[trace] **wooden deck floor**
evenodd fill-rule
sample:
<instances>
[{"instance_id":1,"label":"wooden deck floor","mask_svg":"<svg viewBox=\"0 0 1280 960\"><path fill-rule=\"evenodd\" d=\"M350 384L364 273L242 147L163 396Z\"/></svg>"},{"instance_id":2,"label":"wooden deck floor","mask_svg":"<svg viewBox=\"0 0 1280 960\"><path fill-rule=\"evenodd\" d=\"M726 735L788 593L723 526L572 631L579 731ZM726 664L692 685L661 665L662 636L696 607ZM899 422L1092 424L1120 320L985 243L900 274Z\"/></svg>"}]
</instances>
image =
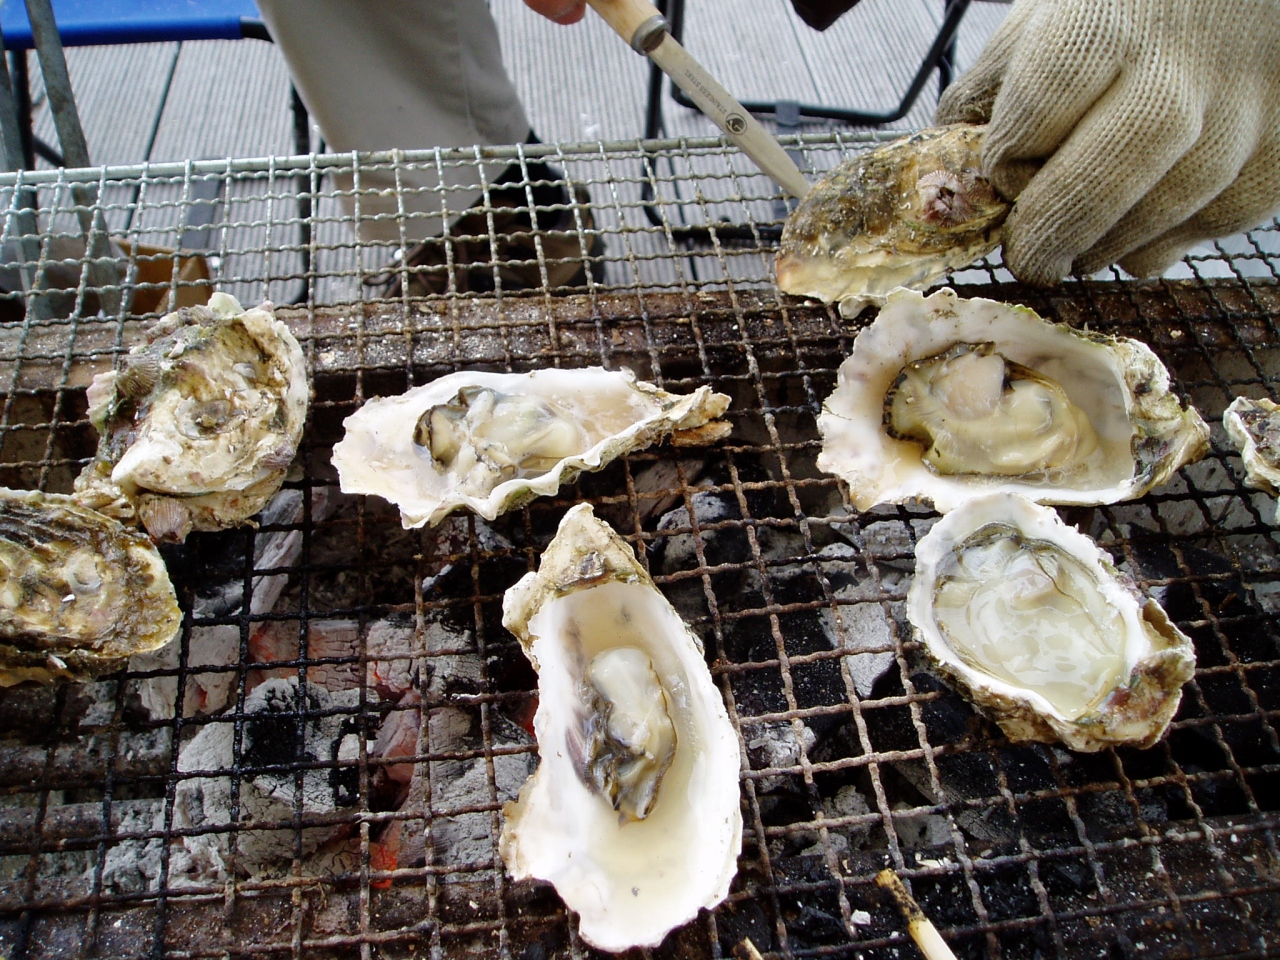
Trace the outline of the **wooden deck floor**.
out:
<instances>
[{"instance_id":1,"label":"wooden deck floor","mask_svg":"<svg viewBox=\"0 0 1280 960\"><path fill-rule=\"evenodd\" d=\"M68 49L68 61L92 160L97 164L293 154L288 75L282 56L271 44L259 41L207 41ZM942 10L941 0L865 0L823 34L809 29L783 0L733 0L733 21L724 19L725 4L689 3L684 35L686 46L740 99L786 99L872 109L894 107L937 30ZM643 134L647 79L647 61L635 54L594 15L574 27L559 27L530 12L520 0L491 0L507 63L538 135L545 141L628 140ZM961 69L971 63L1006 10L1005 3L974 2L961 28L958 53ZM668 135L715 135L715 128L701 115L667 100L663 107ZM56 140L34 56L31 69L37 135L54 144ZM915 107L896 127L910 128L928 124L938 92L933 79ZM823 130L829 125L818 121L804 129Z\"/></svg>"}]
</instances>

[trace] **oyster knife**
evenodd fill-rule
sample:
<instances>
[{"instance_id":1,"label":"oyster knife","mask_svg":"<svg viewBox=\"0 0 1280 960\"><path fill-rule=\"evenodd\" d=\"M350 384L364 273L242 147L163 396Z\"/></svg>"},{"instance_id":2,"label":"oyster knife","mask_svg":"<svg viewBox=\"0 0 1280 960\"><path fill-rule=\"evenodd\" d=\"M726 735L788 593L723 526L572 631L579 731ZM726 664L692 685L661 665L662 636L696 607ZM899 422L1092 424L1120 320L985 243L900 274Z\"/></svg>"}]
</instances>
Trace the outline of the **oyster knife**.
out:
<instances>
[{"instance_id":1,"label":"oyster knife","mask_svg":"<svg viewBox=\"0 0 1280 960\"><path fill-rule=\"evenodd\" d=\"M697 105L757 166L787 192L802 199L810 187L795 163L762 125L670 35L668 22L648 0L587 0L588 4L607 21L612 28L638 52L647 54Z\"/></svg>"}]
</instances>

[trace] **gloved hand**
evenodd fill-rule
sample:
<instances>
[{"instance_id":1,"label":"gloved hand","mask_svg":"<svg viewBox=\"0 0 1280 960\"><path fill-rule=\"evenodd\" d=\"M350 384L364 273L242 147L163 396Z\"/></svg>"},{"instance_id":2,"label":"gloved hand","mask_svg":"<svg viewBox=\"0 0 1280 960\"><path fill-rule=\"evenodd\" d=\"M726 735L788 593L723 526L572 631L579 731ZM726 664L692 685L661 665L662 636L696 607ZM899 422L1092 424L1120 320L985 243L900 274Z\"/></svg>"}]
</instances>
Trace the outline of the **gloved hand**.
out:
<instances>
[{"instance_id":1,"label":"gloved hand","mask_svg":"<svg viewBox=\"0 0 1280 960\"><path fill-rule=\"evenodd\" d=\"M559 24L566 25L578 22L585 16L586 5L584 0L525 0L526 5L531 9Z\"/></svg>"},{"instance_id":2,"label":"gloved hand","mask_svg":"<svg viewBox=\"0 0 1280 960\"><path fill-rule=\"evenodd\" d=\"M1129 274L1160 274L1198 242L1255 227L1280 207L1280 0L1018 0L972 69L946 91L937 110L937 122L990 122L984 145L984 170L1001 194L1017 201L1004 228L1004 257L1012 273L1024 282L1053 285L1072 269L1086 275L1117 261Z\"/></svg>"}]
</instances>

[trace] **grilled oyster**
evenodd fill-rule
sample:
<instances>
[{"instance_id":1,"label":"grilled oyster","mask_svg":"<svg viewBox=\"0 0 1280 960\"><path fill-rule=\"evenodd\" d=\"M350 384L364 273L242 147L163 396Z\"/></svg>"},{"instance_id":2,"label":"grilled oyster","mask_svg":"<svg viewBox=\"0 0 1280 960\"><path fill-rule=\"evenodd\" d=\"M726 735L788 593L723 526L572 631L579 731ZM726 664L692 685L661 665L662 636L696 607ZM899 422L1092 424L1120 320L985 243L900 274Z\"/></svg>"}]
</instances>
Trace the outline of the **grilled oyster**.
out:
<instances>
[{"instance_id":1,"label":"grilled oyster","mask_svg":"<svg viewBox=\"0 0 1280 960\"><path fill-rule=\"evenodd\" d=\"M376 494L398 505L406 529L435 523L462 506L490 520L537 496L551 494L582 471L596 471L619 456L655 443L670 433L676 443L709 442L727 435L730 426L718 421L730 399L704 386L689 395L672 395L627 373L596 368L571 370L547 369L525 374L501 374L466 371L449 375L395 397L372 399L345 420L345 437L334 447L333 458L344 493Z\"/></svg>"},{"instance_id":2,"label":"grilled oyster","mask_svg":"<svg viewBox=\"0 0 1280 960\"><path fill-rule=\"evenodd\" d=\"M1182 686L1195 672L1192 642L1170 622L1156 600L1144 599L1092 540L1062 522L1054 511L1012 493L975 498L943 517L917 545L915 576L907 597L907 615L930 657L1012 740L1061 741L1073 749L1092 752L1120 743L1147 747L1158 741L1178 707Z\"/></svg>"},{"instance_id":3,"label":"grilled oyster","mask_svg":"<svg viewBox=\"0 0 1280 960\"><path fill-rule=\"evenodd\" d=\"M0 687L28 680L84 679L118 666L129 655L154 650L168 643L180 628L182 617L164 563L150 540L144 535L65 496L0 488Z\"/></svg>"},{"instance_id":4,"label":"grilled oyster","mask_svg":"<svg viewBox=\"0 0 1280 960\"><path fill-rule=\"evenodd\" d=\"M634 946L657 946L669 931L723 900L735 871L742 830L738 785L740 758L737 740L699 644L622 540L583 503L567 512L536 574L529 573L506 593L503 624L517 636L539 674L539 704L534 721L541 763L514 803L507 804L499 851L514 879L534 877L551 881L567 905L579 914L582 938L601 949L619 951Z\"/></svg>"},{"instance_id":5,"label":"grilled oyster","mask_svg":"<svg viewBox=\"0 0 1280 960\"><path fill-rule=\"evenodd\" d=\"M818 466L844 479L858 508L919 497L945 512L972 495L998 491L1018 492L1044 504L1100 504L1138 497L1167 480L1180 466L1202 457L1208 448L1208 428L1193 407L1184 409L1169 389L1169 375L1155 354L1138 341L1095 334L1044 321L1028 308L982 299L962 299L947 287L928 297L905 289L891 294L874 322L856 336L852 355L841 365L837 389L826 401L818 423L824 442Z\"/></svg>"},{"instance_id":6,"label":"grilled oyster","mask_svg":"<svg viewBox=\"0 0 1280 960\"><path fill-rule=\"evenodd\" d=\"M120 518L140 521L156 540L182 541L191 530L220 530L243 522L261 509L281 485L301 438L310 395L301 346L285 325L274 318L270 303L246 311L232 296L216 292L205 306L186 307L164 317L148 331L147 342L132 349L119 370L98 375L89 389L89 417L101 434L97 455L76 481L76 495L86 504Z\"/></svg>"},{"instance_id":7,"label":"grilled oyster","mask_svg":"<svg viewBox=\"0 0 1280 960\"><path fill-rule=\"evenodd\" d=\"M1246 470L1246 484L1274 496L1280 496L1280 406L1268 399L1254 400L1240 396L1230 404L1224 414L1223 422L1230 440L1241 453ZM1280 503L1277 503L1276 519L1280 524Z\"/></svg>"},{"instance_id":8,"label":"grilled oyster","mask_svg":"<svg viewBox=\"0 0 1280 960\"><path fill-rule=\"evenodd\" d=\"M981 174L981 148L985 127L962 124L923 130L843 162L815 185L785 223L775 263L778 287L784 292L839 303L842 315L851 317L898 286L923 289L948 272L965 266L994 250L1000 240L1000 228L1010 208Z\"/></svg>"}]
</instances>

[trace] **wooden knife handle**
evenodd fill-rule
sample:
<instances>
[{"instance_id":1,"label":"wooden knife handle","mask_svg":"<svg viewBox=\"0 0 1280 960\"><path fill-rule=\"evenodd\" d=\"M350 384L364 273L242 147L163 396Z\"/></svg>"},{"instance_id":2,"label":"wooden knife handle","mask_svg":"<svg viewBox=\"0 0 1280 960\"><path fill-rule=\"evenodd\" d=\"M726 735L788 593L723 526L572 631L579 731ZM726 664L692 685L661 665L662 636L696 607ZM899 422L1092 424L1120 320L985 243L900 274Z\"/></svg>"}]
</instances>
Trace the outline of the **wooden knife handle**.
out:
<instances>
[{"instance_id":1,"label":"wooden knife handle","mask_svg":"<svg viewBox=\"0 0 1280 960\"><path fill-rule=\"evenodd\" d=\"M661 12L648 0L587 0L588 4L629 44L635 46L634 40L638 28L655 18L661 18Z\"/></svg>"}]
</instances>

